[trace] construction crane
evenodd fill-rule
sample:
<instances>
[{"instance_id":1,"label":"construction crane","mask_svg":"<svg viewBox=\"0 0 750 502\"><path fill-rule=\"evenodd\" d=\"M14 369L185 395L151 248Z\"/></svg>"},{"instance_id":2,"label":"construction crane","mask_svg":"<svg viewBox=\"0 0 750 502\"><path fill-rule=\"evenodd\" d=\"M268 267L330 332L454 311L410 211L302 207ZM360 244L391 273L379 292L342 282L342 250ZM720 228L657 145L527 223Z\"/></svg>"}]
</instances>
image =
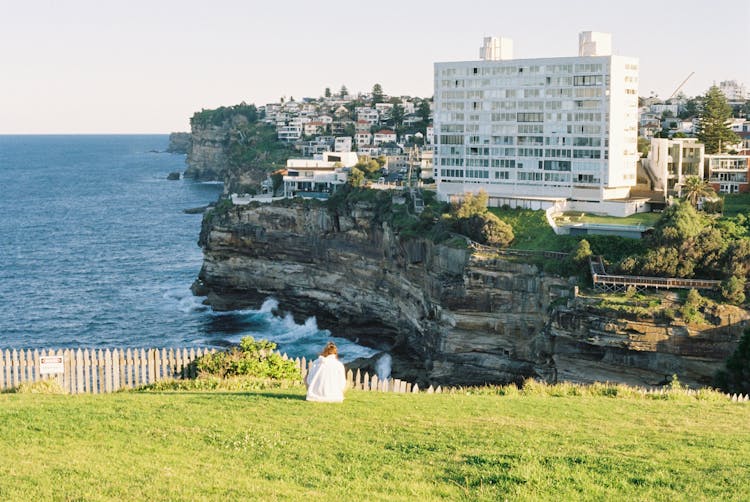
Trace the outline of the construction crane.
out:
<instances>
[{"instance_id":1,"label":"construction crane","mask_svg":"<svg viewBox=\"0 0 750 502\"><path fill-rule=\"evenodd\" d=\"M672 99L680 90L685 84L695 73L694 71L693 71L683 80L670 96L667 100L668 101Z\"/></svg>"}]
</instances>

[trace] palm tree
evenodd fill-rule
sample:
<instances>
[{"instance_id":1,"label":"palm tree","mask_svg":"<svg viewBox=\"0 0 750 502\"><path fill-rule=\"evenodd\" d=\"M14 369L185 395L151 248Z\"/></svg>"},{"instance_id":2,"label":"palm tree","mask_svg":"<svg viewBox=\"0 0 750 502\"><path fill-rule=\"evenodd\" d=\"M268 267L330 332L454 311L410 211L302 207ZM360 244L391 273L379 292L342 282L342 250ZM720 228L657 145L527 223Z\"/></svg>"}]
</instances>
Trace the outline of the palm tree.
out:
<instances>
[{"instance_id":1,"label":"palm tree","mask_svg":"<svg viewBox=\"0 0 750 502\"><path fill-rule=\"evenodd\" d=\"M696 207L699 199L703 197L711 196L715 194L713 188L704 180L697 176L690 176L685 178L682 188L682 194L693 207Z\"/></svg>"}]
</instances>

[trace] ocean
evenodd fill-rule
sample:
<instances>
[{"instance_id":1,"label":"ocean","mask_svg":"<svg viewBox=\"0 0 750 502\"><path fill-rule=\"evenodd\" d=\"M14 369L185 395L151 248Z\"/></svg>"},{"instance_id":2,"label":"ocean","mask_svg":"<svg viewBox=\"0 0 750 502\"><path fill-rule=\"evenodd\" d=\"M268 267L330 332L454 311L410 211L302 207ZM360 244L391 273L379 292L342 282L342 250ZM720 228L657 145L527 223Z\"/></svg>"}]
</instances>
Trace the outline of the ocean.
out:
<instances>
[{"instance_id":1,"label":"ocean","mask_svg":"<svg viewBox=\"0 0 750 502\"><path fill-rule=\"evenodd\" d=\"M280 350L294 357L313 357L330 338L338 344L343 361L372 355L376 352L318 328L314 316L298 325L272 297L251 311L214 312L189 290L200 269L203 254L197 244L202 215L186 214L182 210L214 202L222 190L222 184L167 180L168 173L185 170L184 155L163 153L168 143L168 135L56 135L52 136L0 136L0 342L0 349L82 348L223 347L237 343L244 335L276 341Z\"/></svg>"}]
</instances>

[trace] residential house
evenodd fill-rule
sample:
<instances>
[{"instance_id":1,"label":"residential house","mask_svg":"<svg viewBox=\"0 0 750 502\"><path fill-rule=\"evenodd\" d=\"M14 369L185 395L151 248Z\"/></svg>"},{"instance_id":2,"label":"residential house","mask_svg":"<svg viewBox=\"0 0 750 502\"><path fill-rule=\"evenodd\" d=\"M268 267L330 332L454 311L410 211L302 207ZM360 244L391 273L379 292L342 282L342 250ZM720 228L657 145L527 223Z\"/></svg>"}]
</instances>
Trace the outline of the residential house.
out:
<instances>
[{"instance_id":1,"label":"residential house","mask_svg":"<svg viewBox=\"0 0 750 502\"><path fill-rule=\"evenodd\" d=\"M642 160L642 165L645 169L652 182L652 189L663 193L664 196L673 195L679 196L686 177L693 176L704 177L704 168L705 146L695 138L675 138L671 139L659 138L652 138L651 147L647 158Z\"/></svg>"},{"instance_id":2,"label":"residential house","mask_svg":"<svg viewBox=\"0 0 750 502\"><path fill-rule=\"evenodd\" d=\"M729 194L736 193L745 193L750 191L750 155L734 155L722 154L720 155L705 155L705 164L708 181L717 193Z\"/></svg>"},{"instance_id":3,"label":"residential house","mask_svg":"<svg viewBox=\"0 0 750 502\"><path fill-rule=\"evenodd\" d=\"M285 125L277 128L277 136L280 141L289 142L294 142L300 139L302 135L303 129L302 125L298 124L292 124L288 125Z\"/></svg>"},{"instance_id":4,"label":"residential house","mask_svg":"<svg viewBox=\"0 0 750 502\"><path fill-rule=\"evenodd\" d=\"M348 177L347 171L357 163L358 158L356 153L348 152L341 153L325 152L319 159L288 159L287 164L287 174L283 177L284 197L326 198L347 181Z\"/></svg>"},{"instance_id":5,"label":"residential house","mask_svg":"<svg viewBox=\"0 0 750 502\"><path fill-rule=\"evenodd\" d=\"M355 124L355 131L358 132L370 132L371 126L370 122L369 122L365 120L357 120Z\"/></svg>"},{"instance_id":6,"label":"residential house","mask_svg":"<svg viewBox=\"0 0 750 502\"><path fill-rule=\"evenodd\" d=\"M324 133L326 125L322 122L318 121L312 121L304 125L304 134L307 136L312 136Z\"/></svg>"},{"instance_id":7,"label":"residential house","mask_svg":"<svg viewBox=\"0 0 750 502\"><path fill-rule=\"evenodd\" d=\"M388 129L384 129L374 133L373 138L373 144L377 146L382 144L391 142L395 143L397 140L397 136L395 131Z\"/></svg>"},{"instance_id":8,"label":"residential house","mask_svg":"<svg viewBox=\"0 0 750 502\"><path fill-rule=\"evenodd\" d=\"M358 148L368 145L372 144L372 134L368 132L357 132L355 135L355 142Z\"/></svg>"},{"instance_id":9,"label":"residential house","mask_svg":"<svg viewBox=\"0 0 750 502\"><path fill-rule=\"evenodd\" d=\"M340 136L335 138L334 149L335 152L351 152L352 148L352 136Z\"/></svg>"},{"instance_id":10,"label":"residential house","mask_svg":"<svg viewBox=\"0 0 750 502\"><path fill-rule=\"evenodd\" d=\"M357 119L358 123L361 121L365 121L368 123L368 127L378 124L379 120L379 115L377 111L371 108L367 107L357 107L356 110Z\"/></svg>"},{"instance_id":11,"label":"residential house","mask_svg":"<svg viewBox=\"0 0 750 502\"><path fill-rule=\"evenodd\" d=\"M373 158L381 155L382 149L378 146L373 145L370 144L358 146L358 152L362 155L366 155Z\"/></svg>"},{"instance_id":12,"label":"residential house","mask_svg":"<svg viewBox=\"0 0 750 502\"><path fill-rule=\"evenodd\" d=\"M434 152L430 149L423 149L421 153L420 168L420 178L424 180L434 179Z\"/></svg>"}]
</instances>

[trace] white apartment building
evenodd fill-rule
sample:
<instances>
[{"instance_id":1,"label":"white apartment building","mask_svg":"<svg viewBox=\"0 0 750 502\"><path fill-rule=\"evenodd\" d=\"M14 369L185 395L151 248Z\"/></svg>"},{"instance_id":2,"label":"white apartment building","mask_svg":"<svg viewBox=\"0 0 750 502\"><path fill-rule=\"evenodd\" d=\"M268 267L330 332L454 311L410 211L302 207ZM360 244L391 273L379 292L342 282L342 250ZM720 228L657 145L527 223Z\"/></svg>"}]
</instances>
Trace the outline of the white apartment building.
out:
<instances>
[{"instance_id":1,"label":"white apartment building","mask_svg":"<svg viewBox=\"0 0 750 502\"><path fill-rule=\"evenodd\" d=\"M636 182L638 107L638 59L611 55L611 35L584 31L579 36L579 56L530 59L512 59L512 42L508 39L486 38L478 61L435 63L434 164L439 197L443 200L459 198L466 192L487 191L491 204L533 207L547 207L562 200L572 209L615 214L629 214L644 205L625 201ZM616 201L628 207L615 207L607 201Z\"/></svg>"}]
</instances>

